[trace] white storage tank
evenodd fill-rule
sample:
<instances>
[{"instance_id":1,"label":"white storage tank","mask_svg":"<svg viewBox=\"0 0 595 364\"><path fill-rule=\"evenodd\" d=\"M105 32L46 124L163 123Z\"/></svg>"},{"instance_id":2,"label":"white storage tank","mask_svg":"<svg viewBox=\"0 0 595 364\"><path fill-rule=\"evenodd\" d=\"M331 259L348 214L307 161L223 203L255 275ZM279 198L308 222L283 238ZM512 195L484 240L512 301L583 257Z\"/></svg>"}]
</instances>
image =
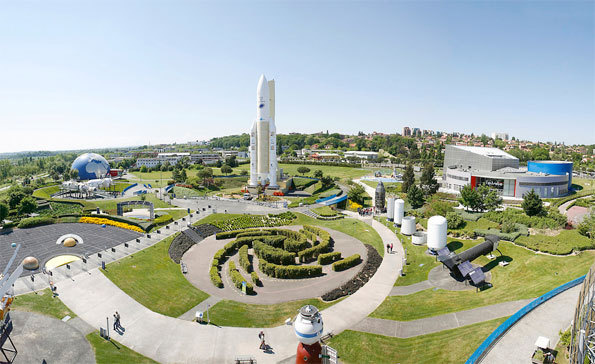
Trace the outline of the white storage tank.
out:
<instances>
[{"instance_id":1,"label":"white storage tank","mask_svg":"<svg viewBox=\"0 0 595 364\"><path fill-rule=\"evenodd\" d=\"M401 225L402 224L402 220L404 216L404 200L402 199L396 199L394 202L394 221L397 225Z\"/></svg>"},{"instance_id":2,"label":"white storage tank","mask_svg":"<svg viewBox=\"0 0 595 364\"><path fill-rule=\"evenodd\" d=\"M411 235L415 233L416 231L416 226L415 217L413 216L407 216L402 218L401 227L401 233L405 235Z\"/></svg>"},{"instance_id":3,"label":"white storage tank","mask_svg":"<svg viewBox=\"0 0 595 364\"><path fill-rule=\"evenodd\" d=\"M387 198L387 217L388 221L393 221L394 219L395 201L394 197L390 196L388 197Z\"/></svg>"},{"instance_id":4,"label":"white storage tank","mask_svg":"<svg viewBox=\"0 0 595 364\"><path fill-rule=\"evenodd\" d=\"M412 244L417 245L422 245L426 244L427 235L426 232L422 231L418 231L413 234L412 235Z\"/></svg>"},{"instance_id":5,"label":"white storage tank","mask_svg":"<svg viewBox=\"0 0 595 364\"><path fill-rule=\"evenodd\" d=\"M447 221L445 217L437 215L429 218L427 225L427 245L430 250L438 251L443 248L447 245Z\"/></svg>"}]
</instances>

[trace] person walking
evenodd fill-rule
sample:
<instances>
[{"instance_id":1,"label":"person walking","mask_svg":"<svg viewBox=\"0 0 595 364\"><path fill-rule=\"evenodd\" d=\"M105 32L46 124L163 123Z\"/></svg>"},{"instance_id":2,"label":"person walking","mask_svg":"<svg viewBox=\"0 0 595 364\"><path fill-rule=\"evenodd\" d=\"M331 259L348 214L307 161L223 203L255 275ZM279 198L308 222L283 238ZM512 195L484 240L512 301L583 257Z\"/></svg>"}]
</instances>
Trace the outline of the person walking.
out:
<instances>
[{"instance_id":1,"label":"person walking","mask_svg":"<svg viewBox=\"0 0 595 364\"><path fill-rule=\"evenodd\" d=\"M390 252L393 253L393 243L390 243Z\"/></svg>"},{"instance_id":2,"label":"person walking","mask_svg":"<svg viewBox=\"0 0 595 364\"><path fill-rule=\"evenodd\" d=\"M264 350L266 350L265 337L265 335L263 331L259 331L261 332L258 335L258 336L261 341L259 348L259 349Z\"/></svg>"},{"instance_id":3,"label":"person walking","mask_svg":"<svg viewBox=\"0 0 595 364\"><path fill-rule=\"evenodd\" d=\"M390 244L388 243L386 244L387 252L388 253L390 253Z\"/></svg>"},{"instance_id":4,"label":"person walking","mask_svg":"<svg viewBox=\"0 0 595 364\"><path fill-rule=\"evenodd\" d=\"M114 318L113 323L113 330L116 331L118 330L118 319L116 314L114 314L113 317Z\"/></svg>"},{"instance_id":5,"label":"person walking","mask_svg":"<svg viewBox=\"0 0 595 364\"><path fill-rule=\"evenodd\" d=\"M121 329L122 325L121 327L120 320L120 314L116 311L114 316L115 318L115 326L119 329Z\"/></svg>"}]
</instances>

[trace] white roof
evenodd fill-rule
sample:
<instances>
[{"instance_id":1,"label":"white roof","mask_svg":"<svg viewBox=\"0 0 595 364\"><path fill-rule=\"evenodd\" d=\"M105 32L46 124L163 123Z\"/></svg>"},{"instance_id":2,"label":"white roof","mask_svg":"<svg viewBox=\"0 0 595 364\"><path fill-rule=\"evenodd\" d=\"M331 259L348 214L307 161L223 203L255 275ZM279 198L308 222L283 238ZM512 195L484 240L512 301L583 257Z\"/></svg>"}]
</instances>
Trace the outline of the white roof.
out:
<instances>
[{"instance_id":1,"label":"white roof","mask_svg":"<svg viewBox=\"0 0 595 364\"><path fill-rule=\"evenodd\" d=\"M550 341L547 337L539 336L536 341L535 344L536 347L540 348L545 349L549 348L550 342Z\"/></svg>"},{"instance_id":2,"label":"white roof","mask_svg":"<svg viewBox=\"0 0 595 364\"><path fill-rule=\"evenodd\" d=\"M452 147L461 149L480 155L492 158L500 158L513 159L517 159L517 158L497 148L489 147L462 146L454 146Z\"/></svg>"}]
</instances>

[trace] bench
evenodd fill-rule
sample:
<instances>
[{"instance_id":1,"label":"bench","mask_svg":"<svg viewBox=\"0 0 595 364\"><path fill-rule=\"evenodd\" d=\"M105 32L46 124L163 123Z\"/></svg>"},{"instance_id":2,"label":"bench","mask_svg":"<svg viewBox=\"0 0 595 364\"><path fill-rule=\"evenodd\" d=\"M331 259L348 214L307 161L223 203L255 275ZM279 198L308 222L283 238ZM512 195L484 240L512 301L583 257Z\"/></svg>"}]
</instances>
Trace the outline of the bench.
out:
<instances>
[{"instance_id":1,"label":"bench","mask_svg":"<svg viewBox=\"0 0 595 364\"><path fill-rule=\"evenodd\" d=\"M257 362L255 358L251 356L236 356L235 360L234 361L235 364L257 364Z\"/></svg>"},{"instance_id":2,"label":"bench","mask_svg":"<svg viewBox=\"0 0 595 364\"><path fill-rule=\"evenodd\" d=\"M185 263L181 262L180 264L181 266L181 270L183 274L186 274L188 270L187 271L187 267Z\"/></svg>"}]
</instances>

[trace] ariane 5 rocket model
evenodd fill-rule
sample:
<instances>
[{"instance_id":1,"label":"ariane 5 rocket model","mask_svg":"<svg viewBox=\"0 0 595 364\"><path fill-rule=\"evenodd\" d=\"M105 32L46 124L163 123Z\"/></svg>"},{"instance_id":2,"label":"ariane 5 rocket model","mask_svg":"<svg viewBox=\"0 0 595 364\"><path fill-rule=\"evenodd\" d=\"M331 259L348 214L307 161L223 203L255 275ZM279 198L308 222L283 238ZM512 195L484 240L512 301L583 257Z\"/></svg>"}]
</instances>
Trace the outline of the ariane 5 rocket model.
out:
<instances>
[{"instance_id":1,"label":"ariane 5 rocket model","mask_svg":"<svg viewBox=\"0 0 595 364\"><path fill-rule=\"evenodd\" d=\"M274 79L268 82L264 75L261 75L257 87L257 114L250 133L250 186L267 185L272 188L278 187L277 180L277 162L276 139L275 112Z\"/></svg>"}]
</instances>

